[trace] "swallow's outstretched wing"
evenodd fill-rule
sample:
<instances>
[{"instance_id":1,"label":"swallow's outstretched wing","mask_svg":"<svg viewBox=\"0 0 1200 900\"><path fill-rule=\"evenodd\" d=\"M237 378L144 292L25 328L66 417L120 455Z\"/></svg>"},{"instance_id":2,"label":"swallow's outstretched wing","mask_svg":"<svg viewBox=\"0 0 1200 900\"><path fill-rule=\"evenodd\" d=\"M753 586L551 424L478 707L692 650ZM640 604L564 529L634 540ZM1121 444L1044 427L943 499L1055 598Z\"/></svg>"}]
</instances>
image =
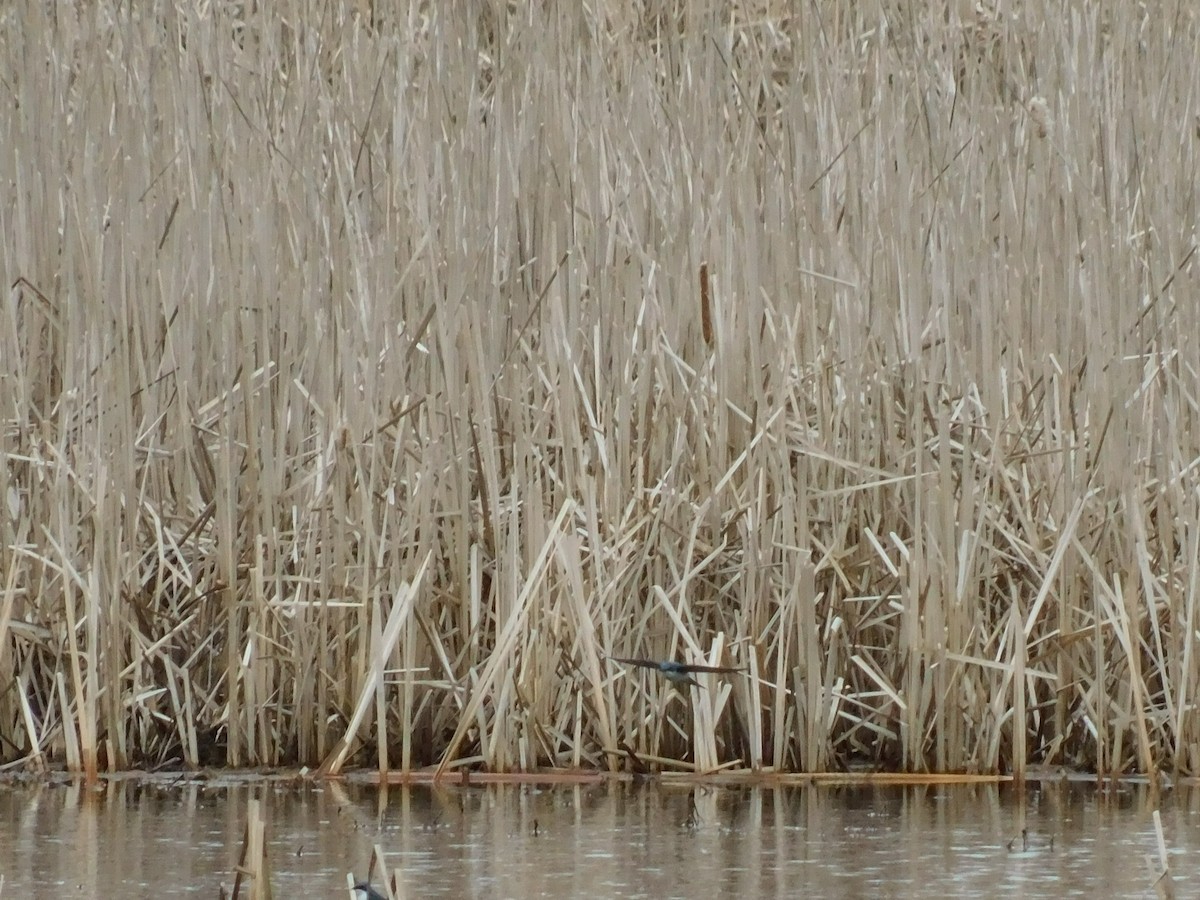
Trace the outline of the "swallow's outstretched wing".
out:
<instances>
[{"instance_id":1,"label":"swallow's outstretched wing","mask_svg":"<svg viewBox=\"0 0 1200 900\"><path fill-rule=\"evenodd\" d=\"M663 662L658 665L663 668L669 668L675 671L681 672L692 673L702 672L732 674L744 671L741 667L732 667L714 666L698 664L691 664L672 662Z\"/></svg>"},{"instance_id":2,"label":"swallow's outstretched wing","mask_svg":"<svg viewBox=\"0 0 1200 900\"><path fill-rule=\"evenodd\" d=\"M733 674L744 670L740 668L704 665L700 664L683 663L669 660L654 660L639 658L629 658L607 657L611 661L625 664L638 666L657 670L670 680L700 687L701 685L694 679L687 676L693 673L710 673Z\"/></svg>"},{"instance_id":3,"label":"swallow's outstretched wing","mask_svg":"<svg viewBox=\"0 0 1200 900\"><path fill-rule=\"evenodd\" d=\"M662 670L664 665L661 661L655 660L636 658L621 658L608 656L606 658L613 662L655 669Z\"/></svg>"}]
</instances>

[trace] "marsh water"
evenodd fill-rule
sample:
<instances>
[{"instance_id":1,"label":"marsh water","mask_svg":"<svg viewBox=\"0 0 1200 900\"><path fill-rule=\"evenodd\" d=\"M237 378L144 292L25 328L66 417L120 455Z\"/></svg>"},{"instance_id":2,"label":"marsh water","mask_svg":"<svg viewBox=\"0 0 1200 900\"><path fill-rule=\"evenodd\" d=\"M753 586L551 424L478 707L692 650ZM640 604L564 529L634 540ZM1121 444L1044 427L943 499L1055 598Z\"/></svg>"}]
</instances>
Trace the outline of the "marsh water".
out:
<instances>
[{"instance_id":1,"label":"marsh water","mask_svg":"<svg viewBox=\"0 0 1200 900\"><path fill-rule=\"evenodd\" d=\"M1200 896L1200 790L1180 787L1154 797L1144 785L1051 782L1025 786L820 786L748 788L617 782L564 787L476 785L388 788L341 782L244 781L224 777L208 780L117 780L88 788L72 781L0 783L0 898L218 897L222 883L230 887L240 851L248 800L258 798L265 821L274 897L347 898L346 873L365 874L375 844L398 874L403 897L590 897L702 898L707 897L1154 897L1147 857L1158 857L1152 809L1160 808L1177 896Z\"/></svg>"}]
</instances>

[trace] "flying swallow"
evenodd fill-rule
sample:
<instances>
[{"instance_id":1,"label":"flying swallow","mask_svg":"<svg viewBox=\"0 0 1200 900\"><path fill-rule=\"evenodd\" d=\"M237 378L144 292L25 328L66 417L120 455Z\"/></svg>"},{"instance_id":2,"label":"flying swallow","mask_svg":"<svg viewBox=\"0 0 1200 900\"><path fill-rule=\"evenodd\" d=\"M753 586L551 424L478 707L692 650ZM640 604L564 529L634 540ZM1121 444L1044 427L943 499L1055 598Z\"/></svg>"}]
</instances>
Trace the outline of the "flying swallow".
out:
<instances>
[{"instance_id":1,"label":"flying swallow","mask_svg":"<svg viewBox=\"0 0 1200 900\"><path fill-rule=\"evenodd\" d=\"M670 681L676 684L686 684L698 687L702 687L694 678L690 677L692 673L713 673L732 674L744 671L742 668L683 663L670 660L659 661L646 659L630 658L606 657L611 661L625 664L638 666L657 670Z\"/></svg>"}]
</instances>

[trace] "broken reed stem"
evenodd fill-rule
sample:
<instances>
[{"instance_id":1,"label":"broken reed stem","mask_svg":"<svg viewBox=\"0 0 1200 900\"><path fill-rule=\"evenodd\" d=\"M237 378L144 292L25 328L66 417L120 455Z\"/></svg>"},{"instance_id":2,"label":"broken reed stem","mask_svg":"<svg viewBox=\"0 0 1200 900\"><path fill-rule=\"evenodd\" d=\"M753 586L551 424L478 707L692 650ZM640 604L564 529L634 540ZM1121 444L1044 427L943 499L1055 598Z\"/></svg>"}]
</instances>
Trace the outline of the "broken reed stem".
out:
<instances>
[{"instance_id":1,"label":"broken reed stem","mask_svg":"<svg viewBox=\"0 0 1200 900\"><path fill-rule=\"evenodd\" d=\"M1155 831L1157 855L1157 862L1153 855L1147 855L1146 862L1156 896L1165 900L1175 900L1174 879L1170 873L1169 860L1164 831L1162 824L1160 811L1156 808L1153 812L1153 819Z\"/></svg>"},{"instance_id":2,"label":"broken reed stem","mask_svg":"<svg viewBox=\"0 0 1200 900\"><path fill-rule=\"evenodd\" d=\"M249 881L248 900L271 900L270 872L267 859L265 832L265 823L261 814L261 802L257 799L248 799L247 804L247 818L243 836L242 850L236 870L231 897L235 900L240 897L244 878Z\"/></svg>"},{"instance_id":3,"label":"broken reed stem","mask_svg":"<svg viewBox=\"0 0 1200 900\"><path fill-rule=\"evenodd\" d=\"M372 884L375 890L391 900L403 900L405 894L398 869L389 871L383 851L379 844L374 844L372 854L364 880L368 884ZM360 895L355 892L354 885L360 882L353 873L347 873L347 886L350 892L351 900L359 900Z\"/></svg>"}]
</instances>

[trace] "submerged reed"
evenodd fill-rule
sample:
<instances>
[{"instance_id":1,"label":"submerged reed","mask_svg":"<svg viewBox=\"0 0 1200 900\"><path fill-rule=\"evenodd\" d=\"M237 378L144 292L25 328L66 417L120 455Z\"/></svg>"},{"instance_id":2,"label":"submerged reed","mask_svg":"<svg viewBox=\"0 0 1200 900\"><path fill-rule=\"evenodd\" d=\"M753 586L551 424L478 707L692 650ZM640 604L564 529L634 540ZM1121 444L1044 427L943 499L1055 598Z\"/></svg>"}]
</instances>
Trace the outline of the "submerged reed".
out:
<instances>
[{"instance_id":1,"label":"submerged reed","mask_svg":"<svg viewBox=\"0 0 1200 900\"><path fill-rule=\"evenodd\" d=\"M1082 3L1001 13L970 4L703 2L563 4L414 4L394 16L369 3L284 3L35 4L1 15L0 271L10 288L0 338L0 758L9 764L97 769L174 764L531 768L619 766L626 754L770 770L1018 771L1036 761L1105 771L1199 770L1197 572L1200 553L1200 303L1196 303L1197 130L1192 52L1200 35L1196 11ZM604 665L604 655L705 660L748 670L703 692Z\"/></svg>"}]
</instances>

